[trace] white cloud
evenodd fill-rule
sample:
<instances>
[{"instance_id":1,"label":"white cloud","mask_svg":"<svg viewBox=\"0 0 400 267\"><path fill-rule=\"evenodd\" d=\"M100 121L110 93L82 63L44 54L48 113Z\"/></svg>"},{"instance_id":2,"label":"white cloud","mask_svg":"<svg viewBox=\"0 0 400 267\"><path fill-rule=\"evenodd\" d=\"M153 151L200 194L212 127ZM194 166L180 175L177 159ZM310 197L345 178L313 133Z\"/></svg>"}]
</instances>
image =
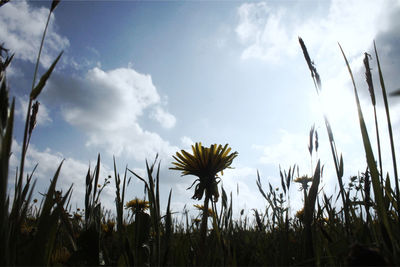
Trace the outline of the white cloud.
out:
<instances>
[{"instance_id":1,"label":"white cloud","mask_svg":"<svg viewBox=\"0 0 400 267\"><path fill-rule=\"evenodd\" d=\"M150 75L141 74L130 68L120 68L108 71L104 71L98 68L93 68L87 72L84 78L64 78L56 75L49 83L49 88L47 94L50 99L49 102L56 102L61 105L64 118L69 123L84 130L88 137L87 145L104 148L107 153L118 155L122 154L132 156L139 161L148 158L152 158L158 153L163 157L168 157L178 149L173 147L158 134L143 129L137 120L149 109L154 108L156 112L155 117L163 127L173 127L175 120L174 116L162 109L160 97L153 83Z\"/></svg>"},{"instance_id":2,"label":"white cloud","mask_svg":"<svg viewBox=\"0 0 400 267\"><path fill-rule=\"evenodd\" d=\"M37 125L42 126L49 125L52 121L51 116L50 118L49 112L47 108L44 104L40 103L39 108L39 109L36 120L37 121ZM26 114L28 106L28 102L22 98L21 97L17 97L18 103L15 113L16 113L16 115L20 117L23 122L26 118Z\"/></svg>"},{"instance_id":3,"label":"white cloud","mask_svg":"<svg viewBox=\"0 0 400 267\"><path fill-rule=\"evenodd\" d=\"M49 11L49 9L44 7L38 8L30 6L27 1L21 0L23 1L12 1L0 8L0 39L5 43L5 47L10 48L15 53L15 57L20 59L29 61L35 63ZM41 57L41 64L45 67L49 67L59 52L69 46L69 42L67 38L58 33L55 24L55 18L53 14L47 32L44 46Z\"/></svg>"},{"instance_id":4,"label":"white cloud","mask_svg":"<svg viewBox=\"0 0 400 267\"><path fill-rule=\"evenodd\" d=\"M183 147L183 149L191 149L191 147L194 143L194 142L190 137L184 136L181 139L181 143Z\"/></svg>"},{"instance_id":5,"label":"white cloud","mask_svg":"<svg viewBox=\"0 0 400 267\"><path fill-rule=\"evenodd\" d=\"M117 130L136 121L138 117L142 115L144 109L154 104L159 103L160 98L150 76L141 74L132 69L124 68L117 69L106 72L98 68L95 68L88 71L84 79L77 80L76 84L80 88L75 88L73 92L68 92L71 98L78 98L78 103L71 102L63 111L66 120L72 124L81 126L87 129L95 128L106 131L108 130L113 131Z\"/></svg>"},{"instance_id":6,"label":"white cloud","mask_svg":"<svg viewBox=\"0 0 400 267\"><path fill-rule=\"evenodd\" d=\"M389 1L379 2L371 0L366 1L352 0L354 1L331 0L327 15L320 12L301 12L296 8L273 6L266 2L242 4L238 9L239 23L236 28L236 32L242 43L246 46L242 54L243 59L254 58L276 63L283 62L292 56L300 53L297 37L300 36L305 40L308 47L318 49L318 58L326 59L327 55L337 54L337 50L332 49L338 41L344 45L349 57L360 54L369 48L372 41L378 32L387 30L389 26L388 14L400 6L397 1Z\"/></svg>"},{"instance_id":7,"label":"white cloud","mask_svg":"<svg viewBox=\"0 0 400 267\"><path fill-rule=\"evenodd\" d=\"M290 36L287 28L283 25L286 12L286 10L282 9L273 10L267 3L262 2L260 3L249 4L247 3L242 5L238 11L240 18L240 22L236 29L238 36L243 43L248 45L242 54L242 58L246 59L251 58L257 58L272 62L279 62L282 53L294 54L293 46L287 45L293 41L293 36Z\"/></svg>"},{"instance_id":8,"label":"white cloud","mask_svg":"<svg viewBox=\"0 0 400 267\"><path fill-rule=\"evenodd\" d=\"M162 125L162 127L169 129L174 127L176 123L176 119L173 115L168 112L164 110L159 106L156 106L151 116Z\"/></svg>"},{"instance_id":9,"label":"white cloud","mask_svg":"<svg viewBox=\"0 0 400 267\"><path fill-rule=\"evenodd\" d=\"M309 138L307 134L298 134L290 133L285 130L280 130L280 142L273 144L264 146L258 145L253 145L253 148L262 152L262 156L260 158L260 163L265 164L272 164L277 168L281 166L286 168L297 164L305 167L306 169L310 162L307 158L308 150L308 146L307 148Z\"/></svg>"}]
</instances>

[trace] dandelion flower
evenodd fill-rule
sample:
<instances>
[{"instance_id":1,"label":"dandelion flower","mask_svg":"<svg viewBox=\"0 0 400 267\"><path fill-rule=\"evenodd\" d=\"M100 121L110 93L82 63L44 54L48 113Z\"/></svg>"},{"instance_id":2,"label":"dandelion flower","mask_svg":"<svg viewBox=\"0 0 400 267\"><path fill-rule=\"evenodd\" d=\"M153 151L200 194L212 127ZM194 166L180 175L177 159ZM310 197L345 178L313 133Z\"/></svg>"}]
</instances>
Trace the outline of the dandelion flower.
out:
<instances>
[{"instance_id":1,"label":"dandelion flower","mask_svg":"<svg viewBox=\"0 0 400 267\"><path fill-rule=\"evenodd\" d=\"M128 209L131 209L133 213L143 212L149 208L149 202L147 201L136 198L127 202L125 206L127 210Z\"/></svg>"},{"instance_id":2,"label":"dandelion flower","mask_svg":"<svg viewBox=\"0 0 400 267\"><path fill-rule=\"evenodd\" d=\"M203 211L204 210L204 206L203 205L195 204L196 205L192 205L199 210ZM213 216L213 214L214 214L212 209L208 208L208 216Z\"/></svg>"},{"instance_id":3,"label":"dandelion flower","mask_svg":"<svg viewBox=\"0 0 400 267\"><path fill-rule=\"evenodd\" d=\"M213 144L208 149L200 144L202 143L197 143L192 147L193 155L183 150L181 152L177 152L173 158L177 161L172 163L176 166L169 169L178 170L182 172L182 176L189 175L193 175L198 177L192 186L196 183L195 192L192 198L194 199L201 200L206 190L207 197L214 197L215 202L219 196L217 186L218 182L217 179L217 175L220 171L223 175L223 170L230 167L234 158L238 155L237 151L230 154L231 148L226 144L225 146Z\"/></svg>"},{"instance_id":4,"label":"dandelion flower","mask_svg":"<svg viewBox=\"0 0 400 267\"><path fill-rule=\"evenodd\" d=\"M311 183L313 179L309 177L306 175L299 177L295 179L294 178L294 182L300 183L301 185L300 191L301 190L307 190L308 186L308 184L310 181Z\"/></svg>"}]
</instances>

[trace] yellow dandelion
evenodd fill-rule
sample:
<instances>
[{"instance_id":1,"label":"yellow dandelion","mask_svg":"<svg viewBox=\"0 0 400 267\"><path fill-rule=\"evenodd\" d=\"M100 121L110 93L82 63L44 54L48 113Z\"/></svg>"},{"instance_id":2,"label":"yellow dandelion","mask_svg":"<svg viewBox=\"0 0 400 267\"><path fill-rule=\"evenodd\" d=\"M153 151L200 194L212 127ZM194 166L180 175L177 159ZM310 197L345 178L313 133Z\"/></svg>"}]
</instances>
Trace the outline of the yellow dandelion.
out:
<instances>
[{"instance_id":1,"label":"yellow dandelion","mask_svg":"<svg viewBox=\"0 0 400 267\"><path fill-rule=\"evenodd\" d=\"M23 222L21 225L21 226L20 230L22 234L29 234L33 231L34 227L33 226L28 224L27 222Z\"/></svg>"},{"instance_id":2,"label":"yellow dandelion","mask_svg":"<svg viewBox=\"0 0 400 267\"><path fill-rule=\"evenodd\" d=\"M204 206L202 205L197 204L193 205L194 207L201 211L205 210L204 209ZM212 209L208 208L208 216L213 216L214 213Z\"/></svg>"},{"instance_id":3,"label":"yellow dandelion","mask_svg":"<svg viewBox=\"0 0 400 267\"><path fill-rule=\"evenodd\" d=\"M55 249L52 255L51 256L51 260L52 264L56 264L65 263L67 262L71 255L71 254L67 248L63 246L63 247Z\"/></svg>"},{"instance_id":4,"label":"yellow dandelion","mask_svg":"<svg viewBox=\"0 0 400 267\"><path fill-rule=\"evenodd\" d=\"M103 232L107 233L109 231L108 226L107 224L103 223L101 223L101 228Z\"/></svg>"},{"instance_id":5,"label":"yellow dandelion","mask_svg":"<svg viewBox=\"0 0 400 267\"><path fill-rule=\"evenodd\" d=\"M197 218L196 218L192 220L194 221L193 222L197 224L201 222L201 220Z\"/></svg>"},{"instance_id":6,"label":"yellow dandelion","mask_svg":"<svg viewBox=\"0 0 400 267\"><path fill-rule=\"evenodd\" d=\"M300 191L301 190L306 190L308 187L308 183L313 181L314 180L306 175L299 177L295 179L294 178L294 182L300 183L301 185Z\"/></svg>"},{"instance_id":7,"label":"yellow dandelion","mask_svg":"<svg viewBox=\"0 0 400 267\"><path fill-rule=\"evenodd\" d=\"M302 209L297 211L295 216L301 221L303 221L304 217L304 208Z\"/></svg>"},{"instance_id":8,"label":"yellow dandelion","mask_svg":"<svg viewBox=\"0 0 400 267\"><path fill-rule=\"evenodd\" d=\"M197 184L195 188L195 192L192 198L194 199L201 200L206 191L206 198L214 197L215 202L218 199L219 195L217 187L218 182L217 179L217 175L220 171L223 175L223 170L230 167L234 158L237 157L238 153L234 152L230 154L231 148L226 144L225 146L214 144L208 148L201 145L201 143L197 143L192 147L193 155L183 150L181 152L177 152L173 158L177 161L172 163L175 167L169 168L173 170L178 170L182 172L182 176L189 175L193 175L198 177L192 185Z\"/></svg>"},{"instance_id":9,"label":"yellow dandelion","mask_svg":"<svg viewBox=\"0 0 400 267\"><path fill-rule=\"evenodd\" d=\"M78 221L80 221L82 219L82 215L78 213L75 212L74 215L74 219Z\"/></svg>"},{"instance_id":10,"label":"yellow dandelion","mask_svg":"<svg viewBox=\"0 0 400 267\"><path fill-rule=\"evenodd\" d=\"M147 201L136 198L127 202L125 206L126 209L131 209L133 213L142 212L143 212L149 208L149 202Z\"/></svg>"}]
</instances>

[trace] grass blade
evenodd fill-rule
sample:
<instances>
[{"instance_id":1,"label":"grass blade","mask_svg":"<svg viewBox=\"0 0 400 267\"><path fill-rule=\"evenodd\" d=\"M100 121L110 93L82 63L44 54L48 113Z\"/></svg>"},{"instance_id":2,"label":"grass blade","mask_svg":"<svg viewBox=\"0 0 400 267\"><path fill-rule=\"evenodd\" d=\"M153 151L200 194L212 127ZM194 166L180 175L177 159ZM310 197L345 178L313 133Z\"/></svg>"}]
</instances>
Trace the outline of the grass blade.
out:
<instances>
[{"instance_id":1,"label":"grass blade","mask_svg":"<svg viewBox=\"0 0 400 267\"><path fill-rule=\"evenodd\" d=\"M384 81L382 71L380 64L378 53L376 48L375 41L374 43L374 48L377 61L380 84L382 89L382 93L385 107L387 121L390 140L391 149L393 166L394 171L395 181L396 198L399 203L400 197L398 175L396 159L394 144L393 137L392 126L390 116L386 90Z\"/></svg>"},{"instance_id":2,"label":"grass blade","mask_svg":"<svg viewBox=\"0 0 400 267\"><path fill-rule=\"evenodd\" d=\"M339 43L339 46L343 56L348 70L352 81L354 91L357 107L358 114L361 133L368 166L369 168L374 192L378 215L383 224L386 231L393 244L393 237L392 232L390 227L386 210L384 206L384 202L381 185L380 186L379 176L369 137L362 111L358 94L353 75L348 61L342 48ZM391 245L387 243L388 247Z\"/></svg>"}]
</instances>

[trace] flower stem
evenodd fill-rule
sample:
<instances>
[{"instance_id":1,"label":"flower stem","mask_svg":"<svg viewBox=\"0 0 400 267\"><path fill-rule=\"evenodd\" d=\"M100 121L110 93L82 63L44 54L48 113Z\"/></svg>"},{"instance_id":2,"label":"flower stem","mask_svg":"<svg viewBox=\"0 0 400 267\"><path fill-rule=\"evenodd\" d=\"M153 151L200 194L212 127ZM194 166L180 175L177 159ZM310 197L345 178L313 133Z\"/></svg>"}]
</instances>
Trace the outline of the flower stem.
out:
<instances>
[{"instance_id":1,"label":"flower stem","mask_svg":"<svg viewBox=\"0 0 400 267\"><path fill-rule=\"evenodd\" d=\"M200 252L198 256L198 262L197 262L199 266L204 266L205 252L205 248L206 238L208 226L208 209L210 196L208 191L206 188L203 209L202 219L200 231Z\"/></svg>"}]
</instances>

